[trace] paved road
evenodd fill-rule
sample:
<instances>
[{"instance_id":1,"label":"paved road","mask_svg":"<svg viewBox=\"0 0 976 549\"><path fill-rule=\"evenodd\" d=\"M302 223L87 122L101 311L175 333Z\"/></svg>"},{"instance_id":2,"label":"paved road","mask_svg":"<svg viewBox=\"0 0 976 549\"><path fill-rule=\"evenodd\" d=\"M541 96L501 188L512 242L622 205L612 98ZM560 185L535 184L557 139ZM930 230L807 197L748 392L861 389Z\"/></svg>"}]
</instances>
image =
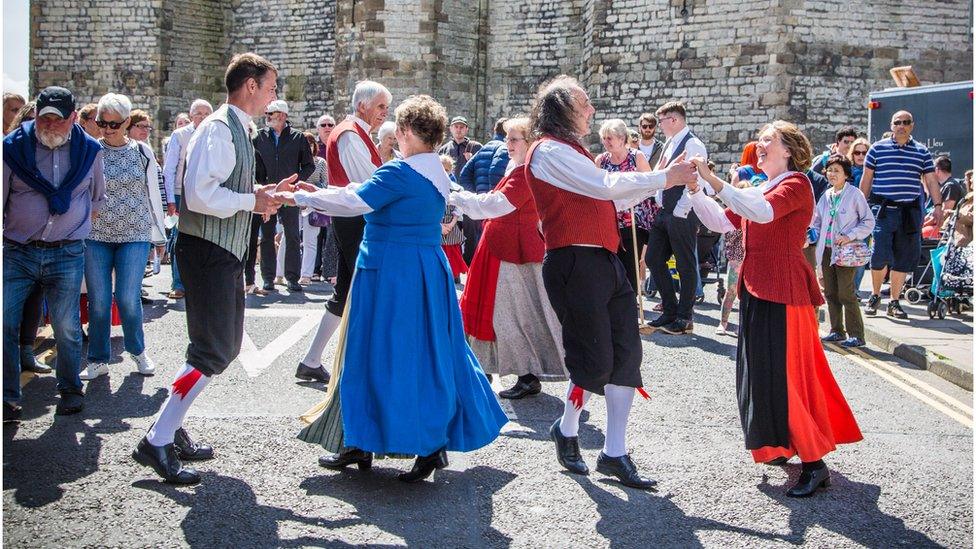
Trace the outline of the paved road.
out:
<instances>
[{"instance_id":1,"label":"paved road","mask_svg":"<svg viewBox=\"0 0 976 549\"><path fill-rule=\"evenodd\" d=\"M798 474L798 466L774 468L753 464L743 447L734 398L734 339L714 336L716 306L702 306L694 337L655 336L645 337L643 371L653 400L635 402L628 442L637 465L661 483L656 494L625 488L597 474L581 478L560 472L545 432L561 409L562 383L546 384L541 396L507 405L512 421L494 444L477 452L450 455L451 466L420 485L402 485L394 477L409 461L380 461L371 473L326 471L316 464L320 449L294 439L300 414L323 396L321 385L295 383L294 368L308 344L328 289L321 285L302 295L278 294L269 298L250 298L246 327L251 343L243 359L210 385L195 405L186 424L191 433L215 445L219 459L200 465L205 480L197 487L168 487L128 458L162 402L186 347L183 307L159 303L145 311L148 349L160 368L155 377L141 378L128 358L113 364L111 374L89 383L86 411L80 416L54 418L54 378L38 377L25 386L25 421L18 427L4 426L3 466L4 545L8 547L66 546L335 547L354 545L441 547L697 547L817 547L971 547L973 532L972 394L907 364L830 351L829 359L867 438L828 457L835 485L811 500L791 500L783 492ZM606 412L601 398L594 398L580 434L585 458L593 467L603 439ZM152 278L154 297L167 286L165 276ZM121 333L112 343L121 353Z\"/></svg>"}]
</instances>

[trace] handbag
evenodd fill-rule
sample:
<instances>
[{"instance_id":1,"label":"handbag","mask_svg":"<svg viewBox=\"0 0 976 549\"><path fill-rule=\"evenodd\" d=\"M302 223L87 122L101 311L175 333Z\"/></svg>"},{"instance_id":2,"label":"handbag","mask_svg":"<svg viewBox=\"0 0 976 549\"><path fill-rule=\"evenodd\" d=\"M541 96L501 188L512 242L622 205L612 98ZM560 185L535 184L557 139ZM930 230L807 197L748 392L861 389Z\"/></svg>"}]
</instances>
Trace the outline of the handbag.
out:
<instances>
[{"instance_id":1,"label":"handbag","mask_svg":"<svg viewBox=\"0 0 976 549\"><path fill-rule=\"evenodd\" d=\"M870 260L873 254L873 247L863 240L856 240L844 244L836 251L834 265L842 267L861 267L867 264Z\"/></svg>"},{"instance_id":2,"label":"handbag","mask_svg":"<svg viewBox=\"0 0 976 549\"><path fill-rule=\"evenodd\" d=\"M331 217L325 214L319 212L313 211L309 213L308 218L309 225L316 227L322 228L330 226L331 221Z\"/></svg>"}]
</instances>

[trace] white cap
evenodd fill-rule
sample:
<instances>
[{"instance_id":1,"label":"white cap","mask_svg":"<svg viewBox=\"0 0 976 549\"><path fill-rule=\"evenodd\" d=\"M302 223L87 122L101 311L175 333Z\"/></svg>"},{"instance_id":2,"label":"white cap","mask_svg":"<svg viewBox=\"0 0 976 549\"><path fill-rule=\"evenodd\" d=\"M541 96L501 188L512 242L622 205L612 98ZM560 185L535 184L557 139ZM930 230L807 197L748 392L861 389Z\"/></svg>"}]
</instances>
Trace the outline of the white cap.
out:
<instances>
[{"instance_id":1,"label":"white cap","mask_svg":"<svg viewBox=\"0 0 976 549\"><path fill-rule=\"evenodd\" d=\"M282 100L277 100L268 104L265 111L267 113L281 112L287 115L289 111L288 110L288 106L286 102Z\"/></svg>"}]
</instances>

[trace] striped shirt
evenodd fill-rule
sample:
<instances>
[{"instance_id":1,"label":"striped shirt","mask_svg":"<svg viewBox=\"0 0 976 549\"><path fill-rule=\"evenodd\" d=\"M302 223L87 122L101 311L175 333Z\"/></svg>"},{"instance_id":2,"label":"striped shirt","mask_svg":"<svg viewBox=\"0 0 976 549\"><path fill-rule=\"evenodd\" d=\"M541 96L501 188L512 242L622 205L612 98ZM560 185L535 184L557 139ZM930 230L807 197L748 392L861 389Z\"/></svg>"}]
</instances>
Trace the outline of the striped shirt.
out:
<instances>
[{"instance_id":1,"label":"striped shirt","mask_svg":"<svg viewBox=\"0 0 976 549\"><path fill-rule=\"evenodd\" d=\"M921 176L934 172L934 166L931 154L925 146L910 138L906 145L899 145L890 138L875 142L868 152L864 166L874 170L871 194L895 201L911 201L919 198L923 191L921 181Z\"/></svg>"}]
</instances>

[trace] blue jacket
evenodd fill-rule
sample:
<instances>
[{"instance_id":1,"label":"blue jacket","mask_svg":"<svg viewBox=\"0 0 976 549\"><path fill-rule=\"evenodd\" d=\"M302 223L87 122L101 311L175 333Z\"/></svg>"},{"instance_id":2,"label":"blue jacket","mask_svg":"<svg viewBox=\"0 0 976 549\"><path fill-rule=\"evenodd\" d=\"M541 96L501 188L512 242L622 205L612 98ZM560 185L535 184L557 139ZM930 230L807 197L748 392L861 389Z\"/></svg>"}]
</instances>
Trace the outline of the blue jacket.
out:
<instances>
[{"instance_id":1,"label":"blue jacket","mask_svg":"<svg viewBox=\"0 0 976 549\"><path fill-rule=\"evenodd\" d=\"M476 153L471 158L464 166L460 173L459 182L463 188L471 192L484 193L492 190L504 175L508 160L507 148L504 142L504 135L495 135L492 140L484 144L482 148Z\"/></svg>"}]
</instances>

